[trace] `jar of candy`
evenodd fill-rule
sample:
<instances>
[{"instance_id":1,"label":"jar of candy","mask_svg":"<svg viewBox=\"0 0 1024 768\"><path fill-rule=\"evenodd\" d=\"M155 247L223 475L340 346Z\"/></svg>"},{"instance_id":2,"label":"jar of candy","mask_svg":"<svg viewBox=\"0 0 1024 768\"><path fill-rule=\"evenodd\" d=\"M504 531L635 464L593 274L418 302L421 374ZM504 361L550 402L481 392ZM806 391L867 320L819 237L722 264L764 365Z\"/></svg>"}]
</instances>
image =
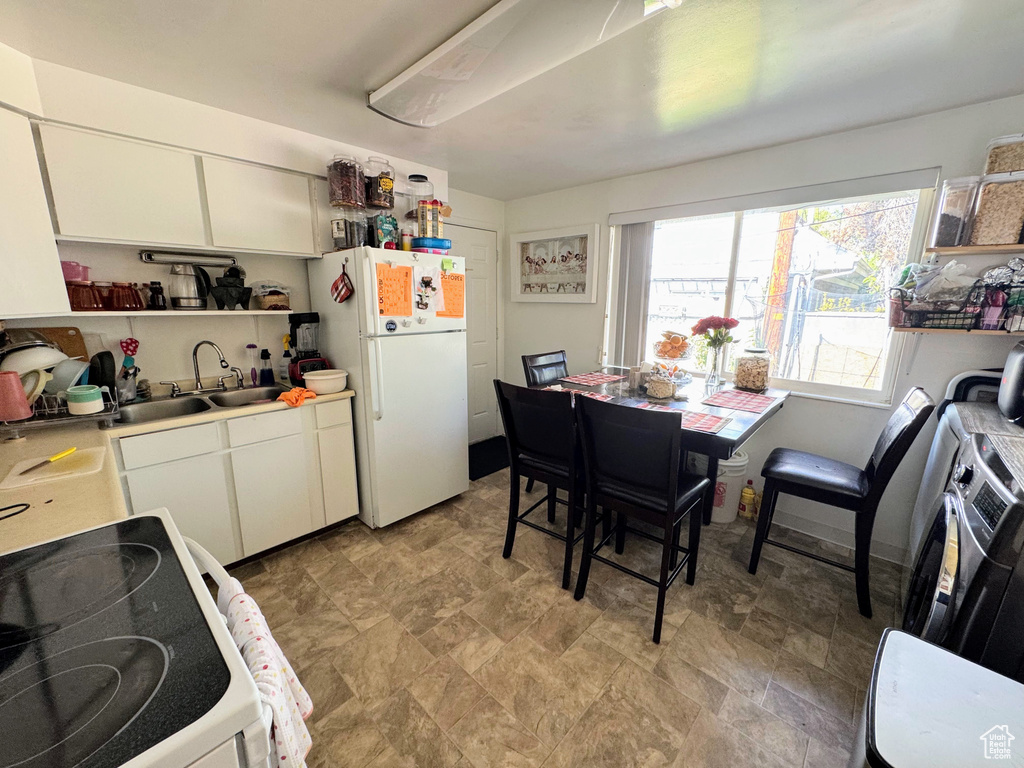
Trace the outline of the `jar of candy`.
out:
<instances>
[{"instance_id":1,"label":"jar of candy","mask_svg":"<svg viewBox=\"0 0 1024 768\"><path fill-rule=\"evenodd\" d=\"M384 157L370 156L367 161L364 171L366 192L366 206L369 207L389 210L394 208L395 200L394 192L395 170Z\"/></svg>"},{"instance_id":2,"label":"jar of candy","mask_svg":"<svg viewBox=\"0 0 1024 768\"><path fill-rule=\"evenodd\" d=\"M764 391L768 387L771 358L766 348L748 347L736 358L734 382L734 386L739 389L756 392Z\"/></svg>"},{"instance_id":3,"label":"jar of candy","mask_svg":"<svg viewBox=\"0 0 1024 768\"><path fill-rule=\"evenodd\" d=\"M344 155L335 155L331 163L328 167L328 175L330 202L332 206L350 207L362 209L366 207L366 192L363 166L352 157Z\"/></svg>"}]
</instances>

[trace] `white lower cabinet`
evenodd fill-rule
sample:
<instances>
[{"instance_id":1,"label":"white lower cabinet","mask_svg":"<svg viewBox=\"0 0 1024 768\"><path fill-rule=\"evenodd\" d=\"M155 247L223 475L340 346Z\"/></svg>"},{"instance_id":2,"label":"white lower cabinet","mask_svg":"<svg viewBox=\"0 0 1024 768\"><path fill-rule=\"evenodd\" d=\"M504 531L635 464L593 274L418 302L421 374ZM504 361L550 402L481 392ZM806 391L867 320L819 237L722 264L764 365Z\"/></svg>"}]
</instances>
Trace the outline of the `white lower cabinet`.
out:
<instances>
[{"instance_id":1,"label":"white lower cabinet","mask_svg":"<svg viewBox=\"0 0 1024 768\"><path fill-rule=\"evenodd\" d=\"M253 555L358 514L358 495L350 403L345 400L314 405L315 412L299 409L247 415L194 426L159 431L119 439L119 458L130 508L135 514L166 506L182 532L202 545L224 565Z\"/></svg>"},{"instance_id":2,"label":"white lower cabinet","mask_svg":"<svg viewBox=\"0 0 1024 768\"><path fill-rule=\"evenodd\" d=\"M317 441L320 464L322 469L323 495L326 523L329 525L358 515L358 498L352 426L350 424L319 430L317 434Z\"/></svg>"},{"instance_id":3,"label":"white lower cabinet","mask_svg":"<svg viewBox=\"0 0 1024 768\"><path fill-rule=\"evenodd\" d=\"M303 438L300 434L266 441L230 450L244 557L250 556L315 530L311 519L309 487L305 481Z\"/></svg>"},{"instance_id":4,"label":"white lower cabinet","mask_svg":"<svg viewBox=\"0 0 1024 768\"><path fill-rule=\"evenodd\" d=\"M244 555L236 546L232 523L234 513L229 498L225 455L214 453L131 470L125 473L133 510L139 513L166 506L180 531L186 536L198 542L224 565L239 559Z\"/></svg>"}]
</instances>

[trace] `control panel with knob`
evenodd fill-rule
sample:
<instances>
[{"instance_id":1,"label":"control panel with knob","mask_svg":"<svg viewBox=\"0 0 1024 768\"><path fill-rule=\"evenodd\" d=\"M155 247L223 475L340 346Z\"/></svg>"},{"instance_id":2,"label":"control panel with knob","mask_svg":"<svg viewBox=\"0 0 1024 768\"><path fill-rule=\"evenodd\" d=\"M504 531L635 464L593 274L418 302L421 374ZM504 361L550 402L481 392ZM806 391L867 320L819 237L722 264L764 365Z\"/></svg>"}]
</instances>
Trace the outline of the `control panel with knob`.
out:
<instances>
[{"instance_id":1,"label":"control panel with knob","mask_svg":"<svg viewBox=\"0 0 1024 768\"><path fill-rule=\"evenodd\" d=\"M952 480L962 487L969 485L974 475L974 470L973 466L961 464L958 464L953 471Z\"/></svg>"}]
</instances>

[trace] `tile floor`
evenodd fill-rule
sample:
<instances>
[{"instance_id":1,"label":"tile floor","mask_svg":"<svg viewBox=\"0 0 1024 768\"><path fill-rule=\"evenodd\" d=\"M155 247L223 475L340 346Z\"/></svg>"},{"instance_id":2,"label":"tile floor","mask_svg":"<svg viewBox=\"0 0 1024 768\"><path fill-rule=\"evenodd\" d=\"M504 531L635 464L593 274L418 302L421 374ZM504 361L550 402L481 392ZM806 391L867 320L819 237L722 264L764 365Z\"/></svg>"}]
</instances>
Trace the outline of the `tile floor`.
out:
<instances>
[{"instance_id":1,"label":"tile floor","mask_svg":"<svg viewBox=\"0 0 1024 768\"><path fill-rule=\"evenodd\" d=\"M560 588L561 542L521 526L511 560L501 559L506 513L508 474L501 472L473 483L468 493L393 526L372 532L358 521L232 570L259 603L313 699L311 768L421 767L716 766L845 766L879 634L893 619L900 569L878 560L872 576L876 619L864 620L857 612L851 576L774 547L766 547L757 577L745 572L754 529L745 522L705 527L696 584L690 588L681 578L670 590L661 645L651 643L655 589L596 562L583 602ZM656 573L657 546L631 536L623 560Z\"/></svg>"}]
</instances>

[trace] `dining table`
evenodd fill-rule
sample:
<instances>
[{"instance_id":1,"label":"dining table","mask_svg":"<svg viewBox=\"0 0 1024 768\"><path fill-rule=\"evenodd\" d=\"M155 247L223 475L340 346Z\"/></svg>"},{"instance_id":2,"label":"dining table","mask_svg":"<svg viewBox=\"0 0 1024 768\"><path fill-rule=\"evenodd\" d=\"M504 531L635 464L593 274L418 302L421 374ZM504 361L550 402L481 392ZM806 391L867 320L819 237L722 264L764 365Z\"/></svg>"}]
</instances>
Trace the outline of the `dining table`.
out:
<instances>
[{"instance_id":1,"label":"dining table","mask_svg":"<svg viewBox=\"0 0 1024 768\"><path fill-rule=\"evenodd\" d=\"M655 399L638 389L630 389L627 376L618 367L607 367L594 372L618 379L588 385L560 378L556 383L536 387L541 389L555 387L580 393L598 395L604 400L627 407L668 409L683 412L682 429L683 434L682 449L685 453L696 453L707 457L707 476L714 487L717 482L719 461L731 458L740 447L784 406L790 391L770 387L759 394L771 399L771 403L760 401L765 407L760 412L704 403L709 397L720 392L743 392L727 382L715 388L714 392L706 392L704 379L693 377L689 382L677 386L676 397L671 399ZM709 415L726 421L717 423L715 432L686 427L687 421L695 421L684 414ZM702 514L704 525L710 524L715 494L710 492L705 498Z\"/></svg>"}]
</instances>

